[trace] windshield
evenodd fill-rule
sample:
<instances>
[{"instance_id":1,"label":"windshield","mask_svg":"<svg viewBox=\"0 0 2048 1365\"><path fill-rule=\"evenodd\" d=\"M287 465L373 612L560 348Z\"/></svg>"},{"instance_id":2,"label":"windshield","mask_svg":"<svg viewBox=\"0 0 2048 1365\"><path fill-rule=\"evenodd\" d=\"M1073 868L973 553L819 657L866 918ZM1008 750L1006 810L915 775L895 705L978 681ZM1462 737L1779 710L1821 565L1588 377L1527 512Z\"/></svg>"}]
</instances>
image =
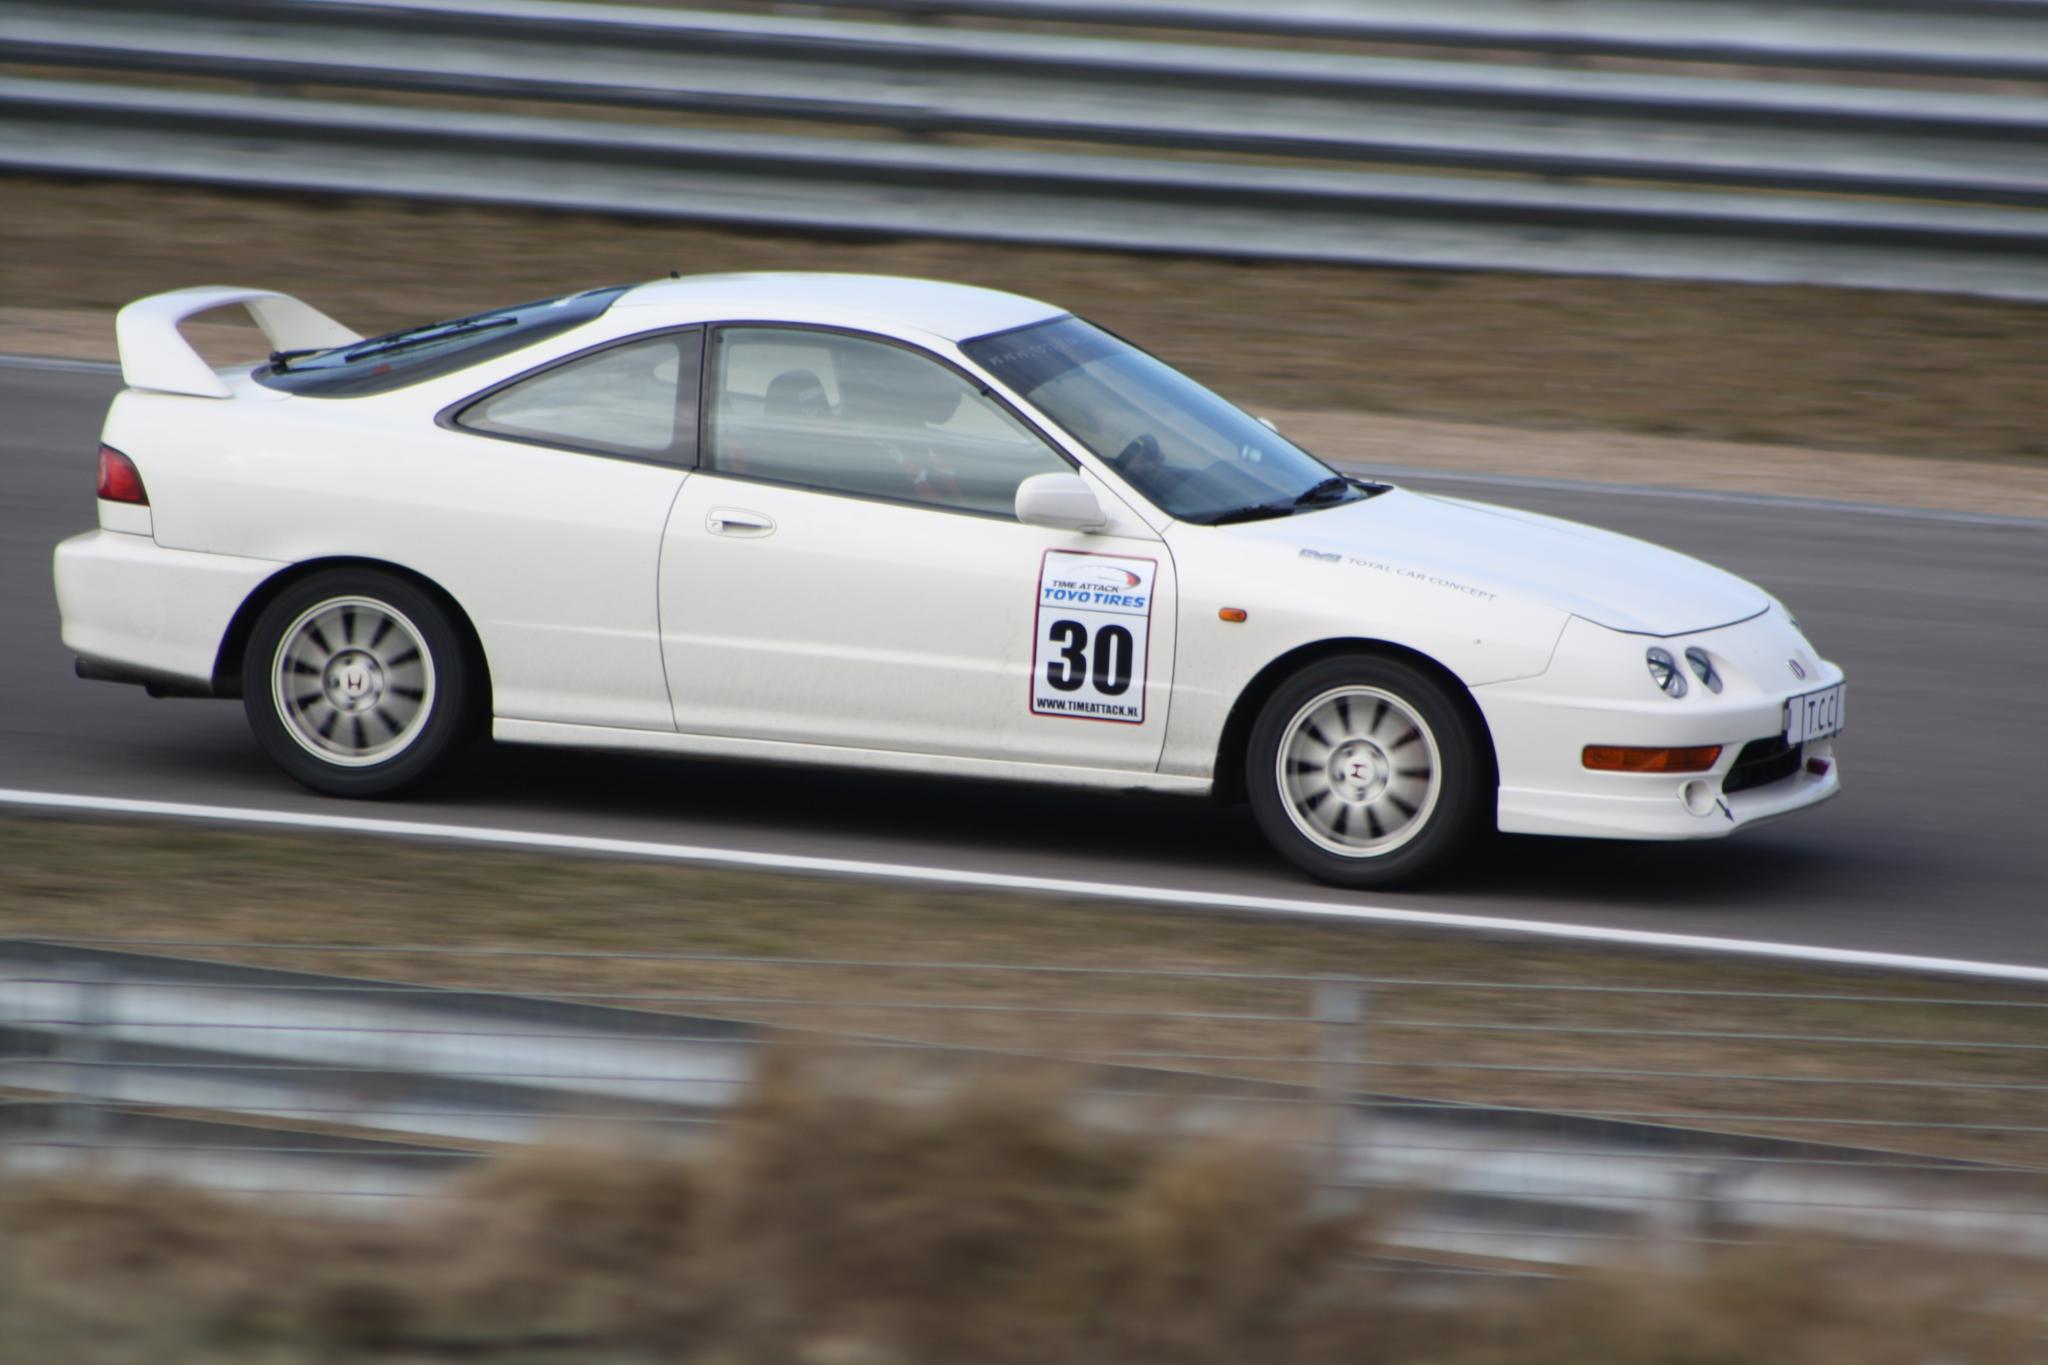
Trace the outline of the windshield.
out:
<instances>
[{"instance_id":1,"label":"windshield","mask_svg":"<svg viewBox=\"0 0 2048 1365\"><path fill-rule=\"evenodd\" d=\"M1177 519L1207 524L1291 515L1369 496L1381 488L1345 478L1253 417L1156 358L1075 316L1064 317L967 341L961 349L1105 461L1147 498Z\"/></svg>"}]
</instances>

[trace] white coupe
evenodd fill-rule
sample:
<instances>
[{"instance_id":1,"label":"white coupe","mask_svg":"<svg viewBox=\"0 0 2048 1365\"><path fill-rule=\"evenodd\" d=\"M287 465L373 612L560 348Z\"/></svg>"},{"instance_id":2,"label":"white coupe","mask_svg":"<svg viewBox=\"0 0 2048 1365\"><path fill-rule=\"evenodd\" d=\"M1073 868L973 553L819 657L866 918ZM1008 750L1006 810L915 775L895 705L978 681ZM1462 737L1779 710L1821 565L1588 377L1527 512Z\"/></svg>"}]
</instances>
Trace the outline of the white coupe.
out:
<instances>
[{"instance_id":1,"label":"white coupe","mask_svg":"<svg viewBox=\"0 0 2048 1365\"><path fill-rule=\"evenodd\" d=\"M1344 476L1147 352L1055 306L989 290L910 279L793 273L715 275L597 289L364 339L301 301L271 291L207 286L148 297L121 310L117 327L125 389L110 406L99 454L98 529L58 545L54 570L65 640L83 677L142 684L156 693L240 697L260 744L291 777L337 796L392 794L444 768L472 737L1244 798L1276 849L1313 876L1352 887L1391 885L1440 866L1476 830L1667 840L1716 836L1835 796L1844 684L1780 603L1754 585L1678 553L1571 523ZM178 332L184 318L245 304L276 349L262 362L210 367Z\"/></svg>"}]
</instances>

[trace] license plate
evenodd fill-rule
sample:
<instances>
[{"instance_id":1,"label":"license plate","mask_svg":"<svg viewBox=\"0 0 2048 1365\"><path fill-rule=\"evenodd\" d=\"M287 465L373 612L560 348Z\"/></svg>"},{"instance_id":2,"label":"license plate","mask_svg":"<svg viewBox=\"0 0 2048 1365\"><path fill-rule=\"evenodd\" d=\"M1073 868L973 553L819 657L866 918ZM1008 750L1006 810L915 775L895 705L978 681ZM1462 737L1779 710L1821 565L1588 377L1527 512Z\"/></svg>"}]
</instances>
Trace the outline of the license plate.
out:
<instances>
[{"instance_id":1,"label":"license plate","mask_svg":"<svg viewBox=\"0 0 2048 1365\"><path fill-rule=\"evenodd\" d=\"M1840 731L1843 726L1845 685L1839 684L1832 687L1789 699L1786 706L1784 739L1788 745L1795 745L1833 735Z\"/></svg>"}]
</instances>

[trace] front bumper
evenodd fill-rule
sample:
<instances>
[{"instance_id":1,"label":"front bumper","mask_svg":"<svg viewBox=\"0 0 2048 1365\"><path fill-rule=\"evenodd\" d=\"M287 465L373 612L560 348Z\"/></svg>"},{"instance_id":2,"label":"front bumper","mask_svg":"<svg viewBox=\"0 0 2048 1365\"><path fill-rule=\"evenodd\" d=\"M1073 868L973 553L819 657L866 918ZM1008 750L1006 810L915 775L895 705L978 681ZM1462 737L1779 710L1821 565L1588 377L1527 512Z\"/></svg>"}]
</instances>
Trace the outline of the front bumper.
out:
<instances>
[{"instance_id":1,"label":"front bumper","mask_svg":"<svg viewBox=\"0 0 2048 1365\"><path fill-rule=\"evenodd\" d=\"M1497 822L1503 832L1660 840L1712 838L1821 803L1840 793L1834 737L1807 743L1788 777L1730 793L1722 789L1745 744L1783 734L1787 699L1842 682L1842 670L1820 659L1782 610L1775 608L1745 622L1663 640L1615 631L1576 618L1566 627L1550 669L1540 677L1478 687L1472 690L1492 732L1500 769ZM1708 772L1680 774L1625 773L1588 770L1581 755L1589 744L1657 747L1722 746L1719 760ZM1649 679L1643 652L1655 643L1681 658L1689 645L1707 650L1725 686L1717 695L1690 678L1687 696L1669 699Z\"/></svg>"},{"instance_id":2,"label":"front bumper","mask_svg":"<svg viewBox=\"0 0 2048 1365\"><path fill-rule=\"evenodd\" d=\"M72 537L55 547L54 574L64 644L102 676L126 676L174 691L210 691L219 648L238 609L259 584L284 566L275 562L166 549L147 536L103 529Z\"/></svg>"}]
</instances>

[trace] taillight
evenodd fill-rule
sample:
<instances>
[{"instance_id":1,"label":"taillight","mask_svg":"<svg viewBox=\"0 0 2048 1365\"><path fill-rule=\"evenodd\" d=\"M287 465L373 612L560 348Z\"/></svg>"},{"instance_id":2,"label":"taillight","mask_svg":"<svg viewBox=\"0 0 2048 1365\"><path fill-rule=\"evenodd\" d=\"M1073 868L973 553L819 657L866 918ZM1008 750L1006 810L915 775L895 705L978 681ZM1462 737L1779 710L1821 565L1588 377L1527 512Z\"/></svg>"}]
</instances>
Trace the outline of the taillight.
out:
<instances>
[{"instance_id":1,"label":"taillight","mask_svg":"<svg viewBox=\"0 0 2048 1365\"><path fill-rule=\"evenodd\" d=\"M97 494L101 500L146 506L150 503L138 470L130 458L112 447L102 444L98 450L98 471Z\"/></svg>"}]
</instances>

